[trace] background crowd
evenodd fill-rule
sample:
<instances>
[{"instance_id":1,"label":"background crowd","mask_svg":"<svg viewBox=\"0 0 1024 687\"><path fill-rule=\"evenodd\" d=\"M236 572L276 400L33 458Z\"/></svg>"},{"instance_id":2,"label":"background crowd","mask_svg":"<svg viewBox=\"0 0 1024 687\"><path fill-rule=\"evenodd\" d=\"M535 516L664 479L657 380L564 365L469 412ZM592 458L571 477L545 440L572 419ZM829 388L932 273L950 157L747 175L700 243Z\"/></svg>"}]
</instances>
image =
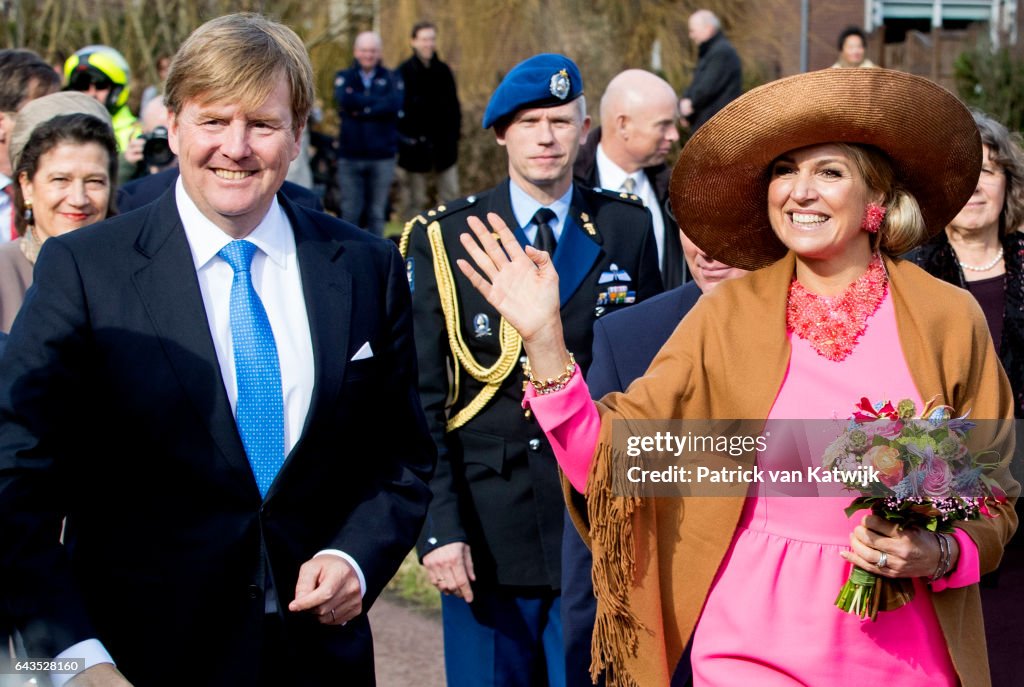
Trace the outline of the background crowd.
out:
<instances>
[{"instance_id":1,"label":"background crowd","mask_svg":"<svg viewBox=\"0 0 1024 687\"><path fill-rule=\"evenodd\" d=\"M358 292L367 334L346 357L353 369L337 399L319 396L296 409L287 389L291 351L279 341L285 457L296 446L307 410L315 437L295 448L317 466L338 434L334 413L369 422L369 410L353 411L344 393L387 404L385 391L410 402L411 370L418 367L417 401L399 409L411 431L389 467L359 472L366 488L352 487L350 521L324 515L323 503L295 505L341 475L310 467L277 500L270 486L279 470L301 471L303 465L277 464L255 500L238 498L239 509L280 529L255 537L243 516L234 522L200 509L193 522L230 531L259 563L246 593L262 609L263 645L288 647L254 669L261 685L288 674L287 659L323 648L295 648L296 637L316 645L311 625L275 620L284 610L309 612L320 624L358 636L359 656L338 656L336 666L357 665L367 685L365 609L414 541L428 579L442 594L448 683L477 685L484 674L500 685L590 685L595 605L590 551L568 517L547 429L522 406L521 339L456 263L477 258L460 240L470 217L507 223L518 242L548 252L561 284L558 301L566 339L595 397L630 387L698 298L755 266L702 249L687 235L701 223L670 201L670 178L677 149L745 91L743 61L715 13L699 9L686 17L694 67L678 89L653 70L624 69L594 91L585 65L548 51L503 67L479 121L463 114L457 73L441 59L445 37L431 21L416 21L405 35L408 58L390 68L383 38L372 30L353 35L350 64L336 63L328 98L318 100L308 54L295 35L242 14L189 37L194 77L173 53L158 56L151 67L161 81L142 87L121 51L109 45L83 45L53 66L26 49L0 50L0 332L14 334L0 416L19 427L0 439L0 499L24 505L43 492L17 457L67 443L49 438L54 417L63 404L25 393L18 383L39 364L55 370L32 383L81 394L96 376L82 365L137 350L115 377L128 384L154 342L117 340L104 326L134 328L145 309L91 303L98 293L116 293L120 276L84 231L77 255L42 250L47 241L118 215L119 228L142 227L146 238L130 249L154 255L165 227L154 213L179 213L187 233L203 216L238 217L210 188L265 171L245 164L221 170L220 182L200 177L203 135L185 136L178 118L220 91L201 90L205 65L195 51L210 30L264 33L289 61L275 71L280 88L211 118L219 152L231 158L230 123L296 133L274 150L246 142L246 157L275 159L274 177L245 200L246 225L232 224L236 244L279 212L301 241L324 225L345 241L352 256L366 249L366 293ZM1013 394L1013 414L1024 417L1024 241L1024 157L1020 135L984 111L972 112L982 145L981 170L966 205L925 243L902 257L975 296ZM120 627L126 607L94 626L84 620L99 591L86 590L84 606L53 622L62 630L42 641L16 591L5 601L0 628L16 652L65 649L102 638L124 671L159 681L139 644ZM1017 540L1007 546L1001 568L981 580L993 685L1010 685L1020 666L1021 620L1005 610L1024 604L1024 552ZM6 510L7 522L30 528L0 562L47 560L27 535L54 534L53 513L77 512L84 528L71 534L102 552L99 527L111 514L72 500L70 507L47 500L37 520ZM201 411L237 430L235 451L259 477L264 438L252 439L233 398ZM837 33L835 69L872 69L866 33L853 25ZM314 304L307 297L309 341L294 354L322 373L320 319L343 306ZM481 125L490 137L491 176L466 175L459 153ZM244 398L244 364L263 371L268 359L242 360L205 350ZM319 559L323 570L340 568L348 590L299 606L327 584L304 567ZM351 536L357 514L399 522L381 542ZM270 303L257 309L254 332L295 325ZM131 438L156 445L162 432L144 413ZM212 450L207 437L187 435L162 452ZM405 263L386 242L369 242L345 223L327 224L325 211L373 235L395 239ZM235 348L236 283L227 271L223 291L231 293L231 330L219 334ZM242 601L200 634L237 627ZM216 476L203 476L209 498L237 498ZM670 669L673 685L691 680L688 651ZM264 115L269 102L295 118L287 127ZM69 473L35 466L63 490ZM186 369L193 341L181 340L176 363ZM286 536L304 526L318 531L294 546ZM79 579L105 590L87 560ZM412 300L393 291L398 271L411 287ZM138 568L146 576L160 555L149 548ZM59 268L84 270L81 288L55 269ZM209 676L225 674L216 657L206 657ZM238 275L251 269L214 250ZM103 486L132 488L131 473ZM262 280L264 255L259 252L251 272ZM215 589L195 583L192 602ZM128 459L115 456L89 479ZM344 653L336 633L324 650ZM138 527L121 524L118 535L139 535ZM227 65L242 55L222 47ZM194 303L211 310L206 290ZM269 299L257 282L255 302ZM99 308L80 321L78 308ZM21 569L12 579L31 584Z\"/></svg>"}]
</instances>

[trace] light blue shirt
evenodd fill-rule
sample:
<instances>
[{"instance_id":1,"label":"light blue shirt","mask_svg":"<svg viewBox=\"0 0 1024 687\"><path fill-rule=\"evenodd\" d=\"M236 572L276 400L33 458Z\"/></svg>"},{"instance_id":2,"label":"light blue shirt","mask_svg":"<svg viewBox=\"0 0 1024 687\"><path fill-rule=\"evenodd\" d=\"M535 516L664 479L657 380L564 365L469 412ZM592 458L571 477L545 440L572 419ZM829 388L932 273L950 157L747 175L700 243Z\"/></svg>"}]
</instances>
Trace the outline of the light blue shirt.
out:
<instances>
[{"instance_id":1,"label":"light blue shirt","mask_svg":"<svg viewBox=\"0 0 1024 687\"><path fill-rule=\"evenodd\" d=\"M572 184L564 195L549 205L544 205L530 196L516 185L515 181L510 181L510 198L512 211L518 224L522 228L531 246L535 240L537 232L537 226L533 222L533 216L542 207L547 207L554 212L556 217L552 229L556 241L560 239L570 207L573 190Z\"/></svg>"}]
</instances>

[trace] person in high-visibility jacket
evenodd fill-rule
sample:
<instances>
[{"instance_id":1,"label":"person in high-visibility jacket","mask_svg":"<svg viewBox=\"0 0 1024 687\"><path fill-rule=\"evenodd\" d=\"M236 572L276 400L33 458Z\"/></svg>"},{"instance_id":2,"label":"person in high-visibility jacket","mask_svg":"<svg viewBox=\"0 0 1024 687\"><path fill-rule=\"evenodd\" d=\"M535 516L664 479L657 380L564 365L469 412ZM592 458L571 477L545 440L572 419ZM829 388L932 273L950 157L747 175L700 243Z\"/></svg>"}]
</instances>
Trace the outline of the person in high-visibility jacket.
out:
<instances>
[{"instance_id":1,"label":"person in high-visibility jacket","mask_svg":"<svg viewBox=\"0 0 1024 687\"><path fill-rule=\"evenodd\" d=\"M115 49L105 45L92 45L80 49L67 59L64 65L65 89L84 92L105 106L110 114L119 149L123 156L132 138L140 133L136 117L128 106L131 70L123 55Z\"/></svg>"}]
</instances>

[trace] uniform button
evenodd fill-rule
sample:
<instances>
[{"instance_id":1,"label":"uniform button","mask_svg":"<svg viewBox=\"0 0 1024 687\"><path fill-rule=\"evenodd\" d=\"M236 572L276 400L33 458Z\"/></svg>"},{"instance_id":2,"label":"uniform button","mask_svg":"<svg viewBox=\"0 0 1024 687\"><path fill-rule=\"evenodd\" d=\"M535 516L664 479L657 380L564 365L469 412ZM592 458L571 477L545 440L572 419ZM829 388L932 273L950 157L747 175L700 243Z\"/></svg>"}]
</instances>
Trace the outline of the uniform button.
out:
<instances>
[{"instance_id":1,"label":"uniform button","mask_svg":"<svg viewBox=\"0 0 1024 687\"><path fill-rule=\"evenodd\" d=\"M541 441L536 438L529 440L529 449L536 452L541 450Z\"/></svg>"},{"instance_id":2,"label":"uniform button","mask_svg":"<svg viewBox=\"0 0 1024 687\"><path fill-rule=\"evenodd\" d=\"M247 594L250 599L255 600L259 598L260 594L260 587L254 584L247 585Z\"/></svg>"},{"instance_id":3,"label":"uniform button","mask_svg":"<svg viewBox=\"0 0 1024 687\"><path fill-rule=\"evenodd\" d=\"M437 544L438 542L437 538L435 537L430 537L427 541L428 545L432 546Z\"/></svg>"}]
</instances>

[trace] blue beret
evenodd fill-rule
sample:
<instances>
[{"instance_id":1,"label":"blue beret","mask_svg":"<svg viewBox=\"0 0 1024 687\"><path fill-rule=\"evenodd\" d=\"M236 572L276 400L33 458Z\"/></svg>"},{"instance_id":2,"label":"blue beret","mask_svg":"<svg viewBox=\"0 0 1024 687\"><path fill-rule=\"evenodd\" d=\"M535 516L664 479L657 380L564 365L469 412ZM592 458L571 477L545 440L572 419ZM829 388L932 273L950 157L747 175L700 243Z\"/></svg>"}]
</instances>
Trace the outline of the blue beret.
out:
<instances>
[{"instance_id":1,"label":"blue beret","mask_svg":"<svg viewBox=\"0 0 1024 687\"><path fill-rule=\"evenodd\" d=\"M558 106L574 100L583 94L583 82L578 68L574 62L563 55L545 53L536 55L518 64L506 75L493 94L483 116L483 128L487 129L503 118L513 115L520 109Z\"/></svg>"}]
</instances>

